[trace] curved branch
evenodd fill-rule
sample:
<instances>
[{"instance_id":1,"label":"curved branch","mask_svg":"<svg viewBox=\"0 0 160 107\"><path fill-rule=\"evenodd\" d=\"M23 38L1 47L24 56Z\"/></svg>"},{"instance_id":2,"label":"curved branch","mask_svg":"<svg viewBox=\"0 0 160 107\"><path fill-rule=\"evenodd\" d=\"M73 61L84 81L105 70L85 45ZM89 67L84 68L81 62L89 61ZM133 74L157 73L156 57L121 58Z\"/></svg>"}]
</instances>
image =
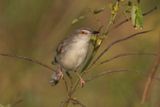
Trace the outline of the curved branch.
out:
<instances>
[{"instance_id":1,"label":"curved branch","mask_svg":"<svg viewBox=\"0 0 160 107\"><path fill-rule=\"evenodd\" d=\"M129 39L139 35L142 34L147 33L153 31L151 30L148 30L144 31L132 34L132 35L119 39L109 44L107 48L105 48L105 50L101 52L99 56L93 61L92 65L94 65L106 52L112 47L117 44L121 42Z\"/></svg>"},{"instance_id":2,"label":"curved branch","mask_svg":"<svg viewBox=\"0 0 160 107\"><path fill-rule=\"evenodd\" d=\"M154 65L151 70L147 80L145 84L143 93L141 101L141 104L143 104L146 100L148 96L149 92L149 91L151 88L152 82L153 84L153 80L155 77L155 75L157 71L160 64L160 53L159 55L156 59L156 61Z\"/></svg>"},{"instance_id":3,"label":"curved branch","mask_svg":"<svg viewBox=\"0 0 160 107\"><path fill-rule=\"evenodd\" d=\"M78 105L82 107L86 107L86 106L76 99L74 98L70 98L70 100L74 105Z\"/></svg>"},{"instance_id":4,"label":"curved branch","mask_svg":"<svg viewBox=\"0 0 160 107\"><path fill-rule=\"evenodd\" d=\"M125 69L120 69L118 70L108 70L100 73L94 76L89 79L88 79L84 81L89 82L93 80L101 77L106 75L118 72L130 71Z\"/></svg>"},{"instance_id":5,"label":"curved branch","mask_svg":"<svg viewBox=\"0 0 160 107\"><path fill-rule=\"evenodd\" d=\"M119 54L113 57L103 61L99 64L102 64L107 63L119 58L124 57L138 55L149 55L156 56L158 54L154 53L139 53L133 52L135 53L131 52L133 53L125 53Z\"/></svg>"},{"instance_id":6,"label":"curved branch","mask_svg":"<svg viewBox=\"0 0 160 107\"><path fill-rule=\"evenodd\" d=\"M0 53L0 56L9 57L20 59L31 62L35 64L37 64L52 71L56 71L54 69L47 65L39 61L28 57L20 56L9 54L4 53Z\"/></svg>"}]
</instances>

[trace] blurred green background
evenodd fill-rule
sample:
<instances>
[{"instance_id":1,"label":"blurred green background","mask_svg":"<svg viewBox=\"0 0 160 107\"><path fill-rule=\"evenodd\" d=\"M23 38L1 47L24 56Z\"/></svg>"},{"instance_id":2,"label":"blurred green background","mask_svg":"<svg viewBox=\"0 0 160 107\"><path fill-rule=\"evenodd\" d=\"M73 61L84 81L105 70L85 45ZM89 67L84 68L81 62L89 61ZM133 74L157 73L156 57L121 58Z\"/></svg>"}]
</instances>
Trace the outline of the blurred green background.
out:
<instances>
[{"instance_id":1,"label":"blurred green background","mask_svg":"<svg viewBox=\"0 0 160 107\"><path fill-rule=\"evenodd\" d=\"M81 15L88 14L87 11L106 6L113 1L111 0L0 0L0 53L7 53L30 57L40 60L44 63L52 66L51 63L56 47L61 40L66 37L69 33L78 28L85 27L89 27L94 29L98 29L102 25L108 21L110 9L106 7L106 11L73 25L71 24L72 20ZM117 73L106 76L103 77L88 83L84 88L78 90L75 96L77 98L89 107L160 107L160 87L159 85L160 81L155 80L152 87L149 98L145 104L140 105L140 102L145 82L149 71L153 64L155 57L149 56L133 56L131 57L126 57L98 67L92 70L93 74L109 69L124 68L131 70L130 72ZM0 104L6 105L7 104L12 104L21 98L24 101L14 106L19 107L58 107L61 101L65 99L66 93L63 81L55 87L50 86L49 81L52 72L38 65L25 61L13 58L1 57L0 55ZM124 42L118 45L114 46L112 50L102 58L100 59L101 61L119 53L130 52L157 52L160 32L160 10L158 9L149 15L145 16L144 23L144 29L156 28L152 33L144 34L144 36L138 37ZM110 37L106 40L101 49L102 51L106 45L115 40L136 32L130 22L129 22L110 33ZM142 0L141 3L143 11L145 12L156 6L160 7L160 0ZM119 22L125 18L123 14L119 14L115 22ZM158 71L156 77L160 76Z\"/></svg>"}]
</instances>

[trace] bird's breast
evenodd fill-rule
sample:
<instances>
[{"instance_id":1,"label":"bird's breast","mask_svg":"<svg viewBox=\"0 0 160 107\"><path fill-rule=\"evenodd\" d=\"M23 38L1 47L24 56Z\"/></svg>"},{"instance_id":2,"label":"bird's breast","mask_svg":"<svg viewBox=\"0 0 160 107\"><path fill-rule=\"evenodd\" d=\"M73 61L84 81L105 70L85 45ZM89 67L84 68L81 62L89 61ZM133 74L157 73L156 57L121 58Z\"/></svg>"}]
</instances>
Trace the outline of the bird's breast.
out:
<instances>
[{"instance_id":1,"label":"bird's breast","mask_svg":"<svg viewBox=\"0 0 160 107\"><path fill-rule=\"evenodd\" d=\"M77 42L71 43L68 49L63 56L62 60L61 58L61 63L64 68L71 70L75 69L81 65L81 64L85 59L87 54L88 48L89 43L84 41L79 41Z\"/></svg>"}]
</instances>

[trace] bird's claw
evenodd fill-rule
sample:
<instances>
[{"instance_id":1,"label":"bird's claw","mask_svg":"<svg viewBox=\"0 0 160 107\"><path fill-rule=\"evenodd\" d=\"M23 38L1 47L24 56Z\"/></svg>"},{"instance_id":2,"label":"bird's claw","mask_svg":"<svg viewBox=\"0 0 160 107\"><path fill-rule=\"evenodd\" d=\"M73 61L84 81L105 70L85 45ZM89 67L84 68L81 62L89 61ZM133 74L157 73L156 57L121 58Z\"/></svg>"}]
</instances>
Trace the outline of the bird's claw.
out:
<instances>
[{"instance_id":1,"label":"bird's claw","mask_svg":"<svg viewBox=\"0 0 160 107\"><path fill-rule=\"evenodd\" d=\"M84 79L80 78L80 83L81 87L84 87L85 83L86 83Z\"/></svg>"}]
</instances>

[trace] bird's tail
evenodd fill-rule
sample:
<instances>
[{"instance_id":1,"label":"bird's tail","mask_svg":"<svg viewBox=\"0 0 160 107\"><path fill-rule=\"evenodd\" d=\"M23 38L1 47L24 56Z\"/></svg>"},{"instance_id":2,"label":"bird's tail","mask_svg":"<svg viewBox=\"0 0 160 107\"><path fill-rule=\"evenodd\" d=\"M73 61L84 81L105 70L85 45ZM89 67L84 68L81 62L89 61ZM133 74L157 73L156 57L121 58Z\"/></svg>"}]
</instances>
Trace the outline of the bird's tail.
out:
<instances>
[{"instance_id":1,"label":"bird's tail","mask_svg":"<svg viewBox=\"0 0 160 107\"><path fill-rule=\"evenodd\" d=\"M62 70L60 66L58 66L57 70L54 72L53 73L51 77L50 83L52 84L50 85L54 85L53 86L58 84L61 78L62 80L63 76Z\"/></svg>"},{"instance_id":2,"label":"bird's tail","mask_svg":"<svg viewBox=\"0 0 160 107\"><path fill-rule=\"evenodd\" d=\"M50 82L52 86L54 86L58 84L60 79L59 78L56 72L53 72L52 77L51 75L51 80L48 82Z\"/></svg>"}]
</instances>

